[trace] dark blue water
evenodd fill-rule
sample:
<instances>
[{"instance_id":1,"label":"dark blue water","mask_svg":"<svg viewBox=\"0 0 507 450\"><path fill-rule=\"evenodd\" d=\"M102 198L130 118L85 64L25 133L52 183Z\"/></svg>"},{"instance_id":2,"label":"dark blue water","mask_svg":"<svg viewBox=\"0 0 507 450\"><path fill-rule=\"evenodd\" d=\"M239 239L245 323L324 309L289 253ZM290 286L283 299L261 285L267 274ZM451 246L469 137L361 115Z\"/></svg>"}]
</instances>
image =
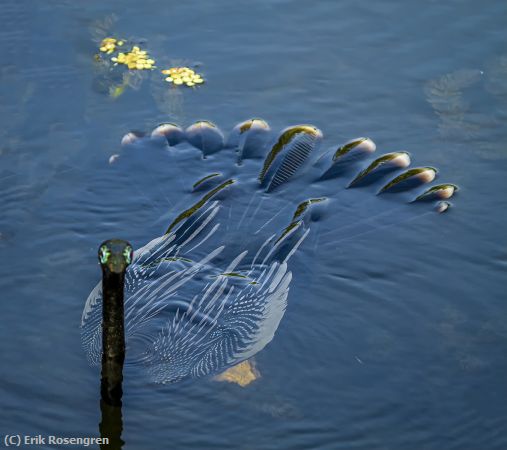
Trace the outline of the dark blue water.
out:
<instances>
[{"instance_id":1,"label":"dark blue water","mask_svg":"<svg viewBox=\"0 0 507 450\"><path fill-rule=\"evenodd\" d=\"M167 119L185 126L198 119L209 119L225 130L250 117L263 117L275 131L296 123L315 123L325 134L325 146L331 147L357 136L370 136L382 152L408 150L417 164L438 166L440 181L457 183L461 189L448 214L416 213L407 221L394 204L390 226L384 227L373 218L372 232L344 234L344 227L382 208L374 195L341 193L343 216L321 224L320 236L308 241L295 260L288 308L274 339L255 359L262 378L246 387L204 379L164 387L126 376L123 413L125 449L337 449L494 450L507 448L506 268L507 81L506 6L503 2L342 2L170 3L157 1L131 2L41 2L4 0L0 6L2 61L0 68L0 249L1 297L0 434L80 436L99 436L99 370L89 367L81 348L79 327L84 301L100 276L96 258L97 244L110 237L124 237L138 247L162 233L178 211L163 203L163 196L146 198L154 189L132 191L131 186L105 188L103 174L111 154L120 152L120 139L129 129L150 129ZM199 89L172 90L155 76L147 76L136 88L128 87L116 100L108 96L108 82L93 63L98 41L109 34L143 41L160 66L199 63L207 82ZM195 167L187 174L168 171L166 191L196 182ZM131 182L149 180L150 163Z\"/></svg>"}]
</instances>

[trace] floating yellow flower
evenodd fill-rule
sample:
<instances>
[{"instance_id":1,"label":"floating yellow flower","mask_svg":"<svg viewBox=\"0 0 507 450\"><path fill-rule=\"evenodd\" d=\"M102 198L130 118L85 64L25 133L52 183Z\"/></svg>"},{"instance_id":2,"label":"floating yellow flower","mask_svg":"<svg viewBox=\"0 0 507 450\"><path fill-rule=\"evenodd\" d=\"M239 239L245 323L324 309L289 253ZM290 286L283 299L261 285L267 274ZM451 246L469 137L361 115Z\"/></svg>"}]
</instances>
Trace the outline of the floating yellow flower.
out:
<instances>
[{"instance_id":1,"label":"floating yellow flower","mask_svg":"<svg viewBox=\"0 0 507 450\"><path fill-rule=\"evenodd\" d=\"M127 53L120 52L116 57L112 57L111 60L116 64L123 64L127 66L129 70L134 70L153 69L154 67L155 61L149 57L147 51L141 49L137 46L133 46L131 51Z\"/></svg>"},{"instance_id":2,"label":"floating yellow flower","mask_svg":"<svg viewBox=\"0 0 507 450\"><path fill-rule=\"evenodd\" d=\"M115 39L116 38L106 38L104 39L103 39L100 45L100 51L105 53L110 54L114 52L117 46L121 46L123 45L123 41Z\"/></svg>"},{"instance_id":3,"label":"floating yellow flower","mask_svg":"<svg viewBox=\"0 0 507 450\"><path fill-rule=\"evenodd\" d=\"M201 75L198 74L193 70L187 67L176 67L162 70L162 74L167 75L168 76L164 79L168 82L177 85L182 85L184 84L189 87L195 86L197 84L202 84L204 81Z\"/></svg>"}]
</instances>

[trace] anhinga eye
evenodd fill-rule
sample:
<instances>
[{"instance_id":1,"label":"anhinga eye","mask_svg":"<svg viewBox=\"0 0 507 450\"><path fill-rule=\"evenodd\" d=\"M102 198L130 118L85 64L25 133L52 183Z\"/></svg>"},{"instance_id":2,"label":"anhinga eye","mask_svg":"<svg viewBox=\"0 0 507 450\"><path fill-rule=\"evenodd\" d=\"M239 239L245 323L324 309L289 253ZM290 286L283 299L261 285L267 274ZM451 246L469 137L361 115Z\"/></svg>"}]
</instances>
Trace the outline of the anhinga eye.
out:
<instances>
[{"instance_id":1,"label":"anhinga eye","mask_svg":"<svg viewBox=\"0 0 507 450\"><path fill-rule=\"evenodd\" d=\"M124 248L123 255L124 256L126 264L131 264L133 257L133 251L132 247L128 246Z\"/></svg>"},{"instance_id":2,"label":"anhinga eye","mask_svg":"<svg viewBox=\"0 0 507 450\"><path fill-rule=\"evenodd\" d=\"M111 254L110 250L104 245L105 246L101 246L99 250L99 260L101 264L106 264Z\"/></svg>"}]
</instances>

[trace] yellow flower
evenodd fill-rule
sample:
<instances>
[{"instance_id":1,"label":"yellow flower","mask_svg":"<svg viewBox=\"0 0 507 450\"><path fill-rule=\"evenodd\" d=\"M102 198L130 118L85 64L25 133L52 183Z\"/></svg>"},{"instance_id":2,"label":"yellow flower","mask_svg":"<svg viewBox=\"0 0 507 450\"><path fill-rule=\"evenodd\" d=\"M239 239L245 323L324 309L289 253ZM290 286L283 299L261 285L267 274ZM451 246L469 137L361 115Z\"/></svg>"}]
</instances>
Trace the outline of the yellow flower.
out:
<instances>
[{"instance_id":1,"label":"yellow flower","mask_svg":"<svg viewBox=\"0 0 507 450\"><path fill-rule=\"evenodd\" d=\"M130 52L126 53L119 52L117 56L112 58L112 61L117 63L126 65L130 70L137 70L152 69L155 62L155 60L148 57L148 52L144 50L140 50L139 46L133 46ZM111 43L107 43L104 47L107 51L107 53L112 53L114 50L114 48L110 47ZM120 42L125 43L122 41L118 41Z\"/></svg>"},{"instance_id":2,"label":"yellow flower","mask_svg":"<svg viewBox=\"0 0 507 450\"><path fill-rule=\"evenodd\" d=\"M116 47L117 40L114 38L106 38L102 40L102 41L99 48L101 52L104 52L110 54L114 52Z\"/></svg>"},{"instance_id":3,"label":"yellow flower","mask_svg":"<svg viewBox=\"0 0 507 450\"><path fill-rule=\"evenodd\" d=\"M180 85L184 84L189 87L191 87L197 84L202 84L204 81L201 76L202 75L197 74L194 70L187 67L172 67L172 68L161 70L163 75L170 75L164 79L168 82L171 82L176 85Z\"/></svg>"}]
</instances>

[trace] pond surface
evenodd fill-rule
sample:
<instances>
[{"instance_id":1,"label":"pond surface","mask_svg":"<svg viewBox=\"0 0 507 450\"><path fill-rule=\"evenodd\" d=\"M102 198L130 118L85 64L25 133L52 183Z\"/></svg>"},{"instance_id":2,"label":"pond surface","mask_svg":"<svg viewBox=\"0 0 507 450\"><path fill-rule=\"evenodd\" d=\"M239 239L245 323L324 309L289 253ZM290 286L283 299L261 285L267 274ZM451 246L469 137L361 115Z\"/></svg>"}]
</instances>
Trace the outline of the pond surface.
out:
<instances>
[{"instance_id":1,"label":"pond surface","mask_svg":"<svg viewBox=\"0 0 507 450\"><path fill-rule=\"evenodd\" d=\"M171 385L153 384L129 371L125 372L123 418L125 449L279 449L494 450L507 449L507 298L506 170L507 166L507 59L505 2L446 1L356 1L160 2L86 2L86 7L71 1L44 2L4 0L0 6L2 58L0 92L0 252L2 312L0 316L0 434L99 436L99 369L89 366L81 346L79 328L84 301L100 277L96 250L101 241L115 236L130 240L136 249L162 233L182 208L163 202L208 173L194 167L166 173L147 161L123 188L107 175L109 156L120 152L120 139L130 129L149 130L164 120L187 126L197 119L209 119L226 131L249 117L263 117L275 131L297 123L312 123L324 132L324 147L332 148L356 136L371 136L380 152L409 150L416 165L432 165L439 168L439 181L459 184L460 190L447 214L436 214L430 207L404 205L404 198L384 200L371 190L344 190L335 200L343 213L321 221L321 229L305 242L292 260L293 277L287 311L272 342L254 358L261 377L245 388L204 378ZM141 41L161 65L196 65L207 81L197 89L173 89L152 74L110 96L112 84L99 73L94 58L99 40L111 34ZM384 211L390 219L388 226L376 216ZM222 163L218 155L210 163Z\"/></svg>"}]
</instances>

